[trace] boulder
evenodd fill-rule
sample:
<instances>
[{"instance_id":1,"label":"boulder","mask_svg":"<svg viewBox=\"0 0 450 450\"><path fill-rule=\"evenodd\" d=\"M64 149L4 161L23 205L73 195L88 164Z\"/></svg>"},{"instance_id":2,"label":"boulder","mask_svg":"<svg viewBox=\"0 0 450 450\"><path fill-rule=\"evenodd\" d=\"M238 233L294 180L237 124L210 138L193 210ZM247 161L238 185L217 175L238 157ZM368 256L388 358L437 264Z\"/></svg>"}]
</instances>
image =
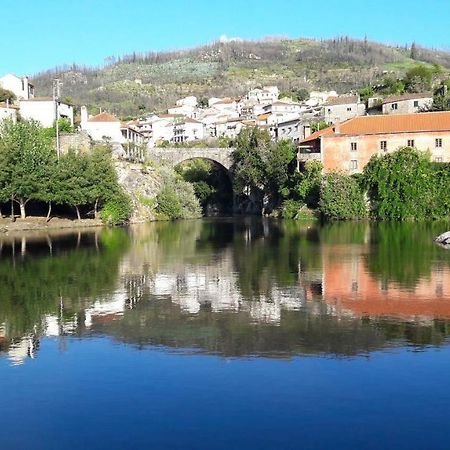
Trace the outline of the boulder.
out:
<instances>
[{"instance_id":1,"label":"boulder","mask_svg":"<svg viewBox=\"0 0 450 450\"><path fill-rule=\"evenodd\" d=\"M435 238L435 242L447 248L450 248L450 231L449 231L440 235Z\"/></svg>"}]
</instances>

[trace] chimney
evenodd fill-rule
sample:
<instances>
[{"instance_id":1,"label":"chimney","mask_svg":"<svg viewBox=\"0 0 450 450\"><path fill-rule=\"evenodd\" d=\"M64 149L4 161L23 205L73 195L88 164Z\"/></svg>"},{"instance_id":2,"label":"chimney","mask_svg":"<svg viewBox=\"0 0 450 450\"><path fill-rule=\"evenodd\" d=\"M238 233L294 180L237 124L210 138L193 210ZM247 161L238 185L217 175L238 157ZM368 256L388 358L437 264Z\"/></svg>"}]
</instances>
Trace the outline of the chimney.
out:
<instances>
[{"instance_id":1,"label":"chimney","mask_svg":"<svg viewBox=\"0 0 450 450\"><path fill-rule=\"evenodd\" d=\"M81 113L80 111L81 119L81 126L83 129L84 124L87 123L88 119L88 115L86 106L81 106Z\"/></svg>"},{"instance_id":2,"label":"chimney","mask_svg":"<svg viewBox=\"0 0 450 450\"><path fill-rule=\"evenodd\" d=\"M308 138L311 134L311 128L310 124L305 124L303 128L304 139Z\"/></svg>"}]
</instances>

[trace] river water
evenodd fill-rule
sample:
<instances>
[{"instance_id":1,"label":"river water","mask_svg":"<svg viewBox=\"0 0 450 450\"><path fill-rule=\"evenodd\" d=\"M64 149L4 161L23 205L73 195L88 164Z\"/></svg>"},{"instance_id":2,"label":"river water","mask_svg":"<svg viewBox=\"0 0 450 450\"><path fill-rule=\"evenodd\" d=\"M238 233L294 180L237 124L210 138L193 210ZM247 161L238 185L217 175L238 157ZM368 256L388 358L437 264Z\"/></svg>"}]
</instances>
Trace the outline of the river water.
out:
<instances>
[{"instance_id":1,"label":"river water","mask_svg":"<svg viewBox=\"0 0 450 450\"><path fill-rule=\"evenodd\" d=\"M178 448L182 449L399 448L450 448L450 252L432 243L432 237L450 228L449 224L372 224L360 223L325 225L251 218L184 221L176 223L154 223L121 229L0 236L0 447L7 449L75 449Z\"/></svg>"}]
</instances>

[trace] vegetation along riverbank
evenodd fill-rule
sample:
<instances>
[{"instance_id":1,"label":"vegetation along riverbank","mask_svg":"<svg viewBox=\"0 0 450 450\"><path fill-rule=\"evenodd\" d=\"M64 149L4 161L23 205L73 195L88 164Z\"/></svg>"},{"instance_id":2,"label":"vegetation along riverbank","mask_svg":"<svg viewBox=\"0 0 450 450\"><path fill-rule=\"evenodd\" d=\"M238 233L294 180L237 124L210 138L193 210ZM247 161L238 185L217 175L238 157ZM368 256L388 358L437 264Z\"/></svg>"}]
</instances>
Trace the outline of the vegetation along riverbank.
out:
<instances>
[{"instance_id":1,"label":"vegetation along riverbank","mask_svg":"<svg viewBox=\"0 0 450 450\"><path fill-rule=\"evenodd\" d=\"M10 229L56 228L105 224L112 225L153 220L169 220L193 218L203 215L225 215L238 211L295 219L316 217L325 220L414 220L447 219L450 215L450 164L431 162L428 153L408 147L373 157L362 173L353 175L337 172L324 174L320 161L308 161L298 166L295 144L286 140L274 142L266 131L255 128L245 128L229 145L233 148L231 169L225 174L207 160L194 160L173 168L158 164L150 160L137 164L113 158L108 145L93 145L90 152L69 151L57 157L48 132L32 121L21 121L16 124L5 121L0 128L0 211L3 218L0 228L4 231Z\"/></svg>"}]
</instances>

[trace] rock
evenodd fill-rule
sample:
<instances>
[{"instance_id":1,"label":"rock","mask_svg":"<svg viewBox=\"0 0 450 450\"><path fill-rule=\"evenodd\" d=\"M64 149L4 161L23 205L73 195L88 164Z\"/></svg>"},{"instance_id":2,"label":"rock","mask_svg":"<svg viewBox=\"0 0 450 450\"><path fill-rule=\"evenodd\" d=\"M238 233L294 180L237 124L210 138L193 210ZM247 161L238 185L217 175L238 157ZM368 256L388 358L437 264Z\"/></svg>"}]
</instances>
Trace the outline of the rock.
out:
<instances>
[{"instance_id":1,"label":"rock","mask_svg":"<svg viewBox=\"0 0 450 450\"><path fill-rule=\"evenodd\" d=\"M450 248L450 231L449 231L440 235L435 238L435 242L436 242L442 246L447 247L445 248Z\"/></svg>"}]
</instances>

